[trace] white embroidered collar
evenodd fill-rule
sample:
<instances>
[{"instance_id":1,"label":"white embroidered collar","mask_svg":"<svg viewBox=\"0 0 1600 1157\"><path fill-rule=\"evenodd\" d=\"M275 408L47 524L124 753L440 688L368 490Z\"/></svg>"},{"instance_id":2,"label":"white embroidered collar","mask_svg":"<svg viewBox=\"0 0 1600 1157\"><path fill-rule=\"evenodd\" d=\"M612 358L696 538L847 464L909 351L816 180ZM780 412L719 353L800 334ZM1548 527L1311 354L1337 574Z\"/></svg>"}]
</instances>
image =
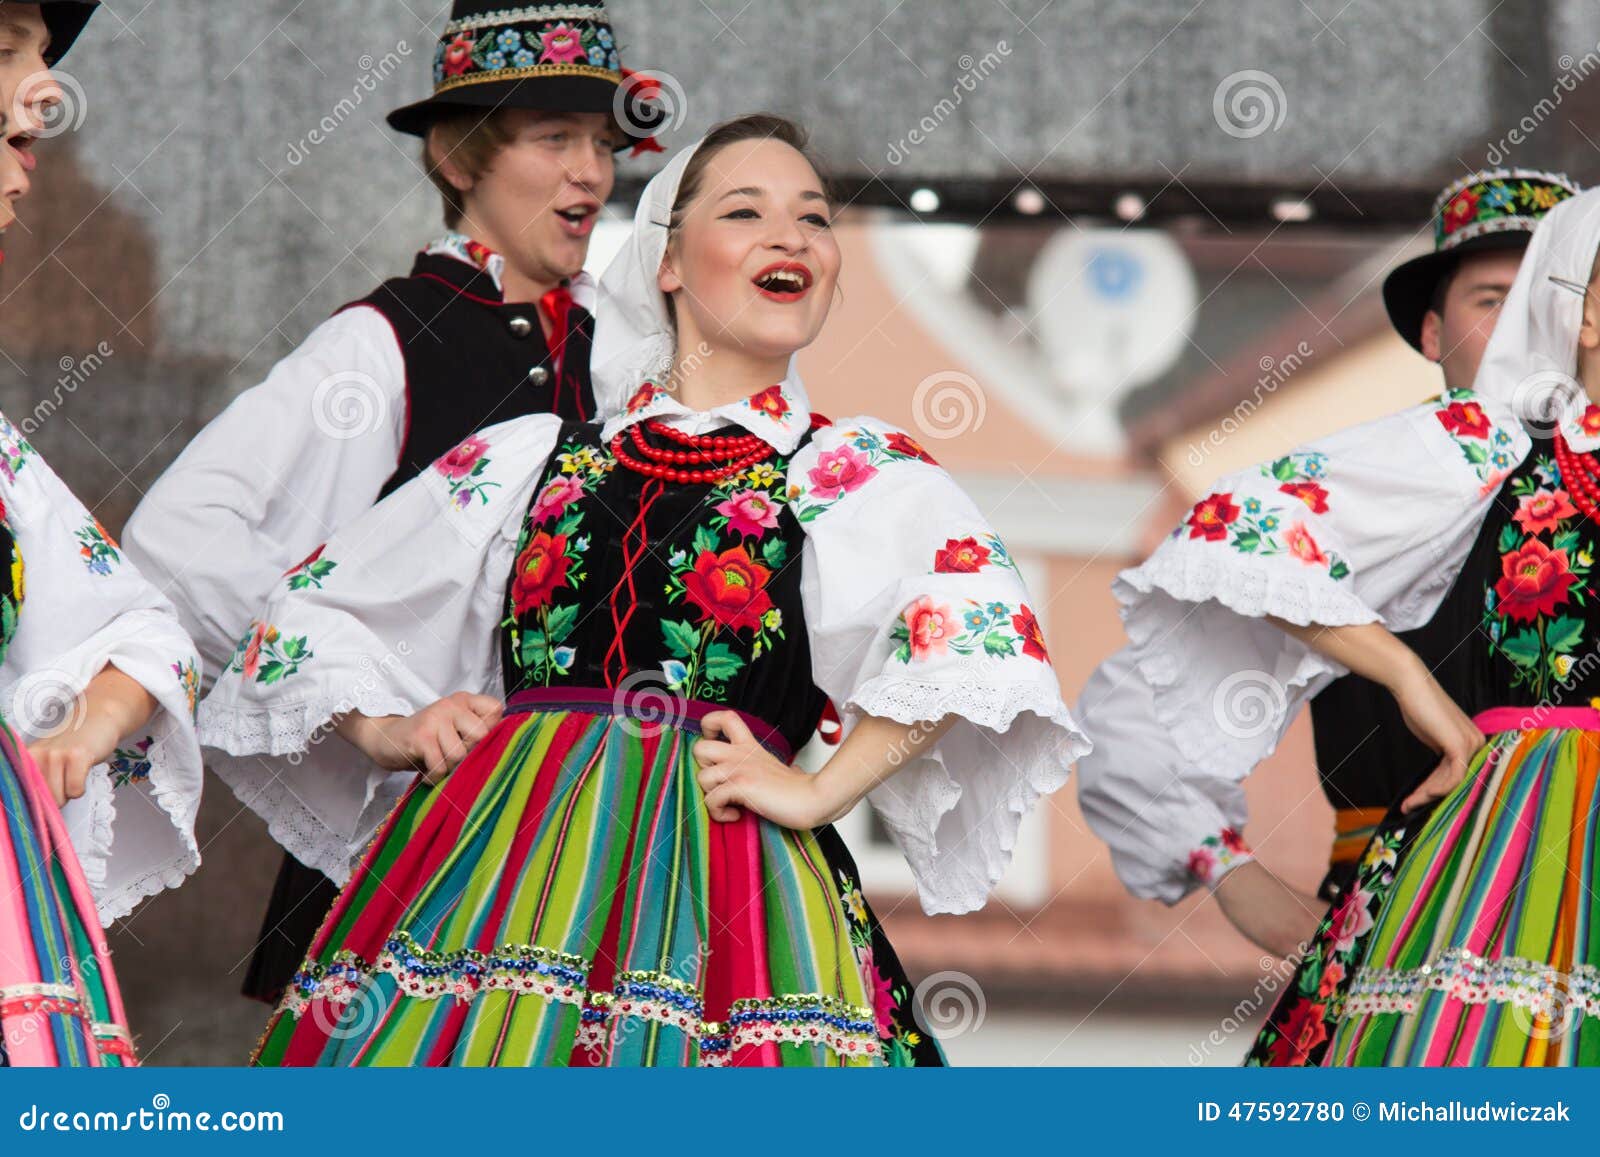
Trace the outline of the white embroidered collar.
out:
<instances>
[{"instance_id":1,"label":"white embroidered collar","mask_svg":"<svg viewBox=\"0 0 1600 1157\"><path fill-rule=\"evenodd\" d=\"M459 232L451 232L429 244L423 251L427 254L450 257L478 269L490 277L497 291L503 295L504 257L481 243ZM585 270L572 277L568 282L575 304L593 314L596 302L596 284L594 278Z\"/></svg>"},{"instance_id":2,"label":"white embroidered collar","mask_svg":"<svg viewBox=\"0 0 1600 1157\"><path fill-rule=\"evenodd\" d=\"M692 411L664 387L651 382L642 384L621 412L607 419L602 428L602 438L607 442L631 425L649 418L658 418L687 433L704 433L732 423L762 438L782 454L792 453L810 427L811 411L805 390L796 374L792 374L781 383L767 387L743 399L704 411Z\"/></svg>"}]
</instances>

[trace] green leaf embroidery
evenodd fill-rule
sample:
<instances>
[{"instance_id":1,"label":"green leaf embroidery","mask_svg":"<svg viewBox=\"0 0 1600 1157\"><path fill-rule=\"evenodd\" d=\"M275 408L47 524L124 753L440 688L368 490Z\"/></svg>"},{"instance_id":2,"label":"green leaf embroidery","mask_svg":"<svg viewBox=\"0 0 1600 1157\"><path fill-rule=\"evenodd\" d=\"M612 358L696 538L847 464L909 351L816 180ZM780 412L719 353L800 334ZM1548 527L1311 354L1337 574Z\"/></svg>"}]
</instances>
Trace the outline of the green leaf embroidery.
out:
<instances>
[{"instance_id":1,"label":"green leaf embroidery","mask_svg":"<svg viewBox=\"0 0 1600 1157\"><path fill-rule=\"evenodd\" d=\"M700 631L691 624L683 621L663 620L662 625L663 637L669 649L674 656L686 660L691 659L698 649L700 641Z\"/></svg>"},{"instance_id":2,"label":"green leaf embroidery","mask_svg":"<svg viewBox=\"0 0 1600 1157\"><path fill-rule=\"evenodd\" d=\"M1504 639L1500 645L1503 653L1515 664L1524 668L1530 668L1536 665L1540 654L1540 644L1537 636L1532 630L1523 630Z\"/></svg>"},{"instance_id":3,"label":"green leaf embroidery","mask_svg":"<svg viewBox=\"0 0 1600 1157\"><path fill-rule=\"evenodd\" d=\"M1012 656L1016 655L1015 644L1015 638L1002 631L993 631L984 636L983 643L984 652L992 656Z\"/></svg>"},{"instance_id":4,"label":"green leaf embroidery","mask_svg":"<svg viewBox=\"0 0 1600 1157\"><path fill-rule=\"evenodd\" d=\"M576 625L579 609L576 603L552 608L548 614L547 624L548 638L552 644L559 644L567 638Z\"/></svg>"},{"instance_id":5,"label":"green leaf embroidery","mask_svg":"<svg viewBox=\"0 0 1600 1157\"><path fill-rule=\"evenodd\" d=\"M704 675L711 680L721 682L738 673L744 666L744 660L733 652L725 643L717 642L709 645L706 649L703 667Z\"/></svg>"},{"instance_id":6,"label":"green leaf embroidery","mask_svg":"<svg viewBox=\"0 0 1600 1157\"><path fill-rule=\"evenodd\" d=\"M1549 622L1545 633L1546 643L1550 650L1560 653L1569 653L1579 645L1583 637L1584 625L1582 620L1563 615Z\"/></svg>"}]
</instances>

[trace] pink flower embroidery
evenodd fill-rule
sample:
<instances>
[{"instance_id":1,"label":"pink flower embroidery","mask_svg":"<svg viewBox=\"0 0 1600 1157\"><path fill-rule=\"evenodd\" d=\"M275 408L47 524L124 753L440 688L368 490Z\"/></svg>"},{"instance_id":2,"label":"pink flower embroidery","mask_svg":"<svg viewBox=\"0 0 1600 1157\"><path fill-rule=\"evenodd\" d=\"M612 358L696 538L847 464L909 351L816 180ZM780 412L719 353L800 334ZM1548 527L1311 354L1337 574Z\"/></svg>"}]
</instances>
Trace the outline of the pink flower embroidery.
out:
<instances>
[{"instance_id":1,"label":"pink flower embroidery","mask_svg":"<svg viewBox=\"0 0 1600 1157\"><path fill-rule=\"evenodd\" d=\"M435 468L446 477L455 480L467 477L471 474L488 449L488 444L475 435L465 440L436 461Z\"/></svg>"},{"instance_id":2,"label":"pink flower embroidery","mask_svg":"<svg viewBox=\"0 0 1600 1157\"><path fill-rule=\"evenodd\" d=\"M777 528L778 507L766 493L752 489L745 489L734 494L715 508L717 513L729 519L729 529L736 534L761 537L766 530Z\"/></svg>"},{"instance_id":3,"label":"pink flower embroidery","mask_svg":"<svg viewBox=\"0 0 1600 1157\"><path fill-rule=\"evenodd\" d=\"M549 483L539 494L532 509L532 520L535 525L542 525L548 520L561 514L567 506L582 496L584 492L582 483L575 476L562 476Z\"/></svg>"},{"instance_id":4,"label":"pink flower embroidery","mask_svg":"<svg viewBox=\"0 0 1600 1157\"><path fill-rule=\"evenodd\" d=\"M1569 495L1564 489L1551 490L1540 490L1521 499L1518 509L1513 518L1529 536L1545 531L1555 531L1560 522L1575 516L1578 512L1571 504Z\"/></svg>"},{"instance_id":5,"label":"pink flower embroidery","mask_svg":"<svg viewBox=\"0 0 1600 1157\"><path fill-rule=\"evenodd\" d=\"M893 1036L894 1013L897 1006L892 994L892 982L877 969L872 950L869 946L865 951L862 961L862 969L866 985L872 997L879 1037L887 1039Z\"/></svg>"},{"instance_id":6,"label":"pink flower embroidery","mask_svg":"<svg viewBox=\"0 0 1600 1157\"><path fill-rule=\"evenodd\" d=\"M1203 882L1209 882L1218 860L1210 848L1202 846L1191 851L1187 863L1187 870L1192 877Z\"/></svg>"},{"instance_id":7,"label":"pink flower embroidery","mask_svg":"<svg viewBox=\"0 0 1600 1157\"><path fill-rule=\"evenodd\" d=\"M1345 954L1352 950L1357 939L1371 929L1375 922L1369 909L1373 896L1357 885L1345 897L1333 914L1330 932L1333 939L1333 951Z\"/></svg>"},{"instance_id":8,"label":"pink flower embroidery","mask_svg":"<svg viewBox=\"0 0 1600 1157\"><path fill-rule=\"evenodd\" d=\"M1304 524L1297 522L1285 532L1285 542L1288 552L1307 565L1316 565L1329 566L1329 560L1312 537Z\"/></svg>"},{"instance_id":9,"label":"pink flower embroidery","mask_svg":"<svg viewBox=\"0 0 1600 1157\"><path fill-rule=\"evenodd\" d=\"M561 63L585 60L586 56L579 34L573 30L565 23L561 23L552 28L541 32L540 36L543 48L540 63L550 62Z\"/></svg>"},{"instance_id":10,"label":"pink flower embroidery","mask_svg":"<svg viewBox=\"0 0 1600 1157\"><path fill-rule=\"evenodd\" d=\"M909 643L913 659L923 659L947 653L949 639L960 633L960 623L949 607L938 603L930 596L924 596L907 608L903 616L909 631Z\"/></svg>"},{"instance_id":11,"label":"pink flower embroidery","mask_svg":"<svg viewBox=\"0 0 1600 1157\"><path fill-rule=\"evenodd\" d=\"M841 446L834 450L820 454L816 465L808 473L814 495L824 499L833 499L858 489L876 475L877 471L870 463L866 455L848 446Z\"/></svg>"}]
</instances>

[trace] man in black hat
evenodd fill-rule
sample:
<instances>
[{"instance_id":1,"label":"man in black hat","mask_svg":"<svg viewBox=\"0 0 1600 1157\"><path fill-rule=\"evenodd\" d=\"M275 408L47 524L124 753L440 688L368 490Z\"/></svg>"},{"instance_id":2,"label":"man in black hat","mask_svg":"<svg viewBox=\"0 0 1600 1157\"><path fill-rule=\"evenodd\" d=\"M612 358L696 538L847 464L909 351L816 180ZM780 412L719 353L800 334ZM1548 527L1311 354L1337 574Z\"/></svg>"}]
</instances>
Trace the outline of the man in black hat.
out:
<instances>
[{"instance_id":1,"label":"man in black hat","mask_svg":"<svg viewBox=\"0 0 1600 1157\"><path fill-rule=\"evenodd\" d=\"M1447 390L1471 389L1502 304L1510 290L1535 227L1548 210L1580 189L1563 175L1527 169L1500 169L1471 173L1443 189L1433 204L1434 250L1394 268L1383 283L1383 298L1393 327L1407 343L1441 368ZM1319 896L1323 902L1338 897L1354 877L1373 830L1390 806L1414 786L1409 777L1418 768L1430 768L1437 759L1409 732L1392 697L1382 686L1350 673L1330 683L1312 700L1310 708L1317 762L1326 796L1335 809L1335 842ZM1255 862L1227 874L1216 887L1217 898L1236 928L1260 945L1286 954L1312 931L1325 906L1295 893Z\"/></svg>"},{"instance_id":2,"label":"man in black hat","mask_svg":"<svg viewBox=\"0 0 1600 1157\"><path fill-rule=\"evenodd\" d=\"M447 234L420 252L409 277L395 278L337 313L200 433L150 491L129 521L123 543L129 554L171 597L203 653L208 676L224 668L276 582L317 583L334 565L315 556L328 535L482 427L536 411L582 420L595 414L589 367L594 286L582 269L594 225L613 188L615 151L653 147L654 110L632 88L603 5L509 9L497 0L458 0L436 50L433 95L389 115L392 128L423 138L423 165L442 196ZM344 878L349 853L300 841L291 822L273 826L286 855L244 991L274 1003L291 978L338 889L322 872ZM240 795L291 794L278 780L281 764L262 760L256 784L230 783Z\"/></svg>"},{"instance_id":3,"label":"man in black hat","mask_svg":"<svg viewBox=\"0 0 1600 1157\"><path fill-rule=\"evenodd\" d=\"M25 158L24 164L31 166L30 150L34 133L44 127L50 109L62 101L62 90L51 72L78 37L100 0L46 0L36 3L18 3L11 0L0 0L0 111L8 113L8 142Z\"/></svg>"}]
</instances>

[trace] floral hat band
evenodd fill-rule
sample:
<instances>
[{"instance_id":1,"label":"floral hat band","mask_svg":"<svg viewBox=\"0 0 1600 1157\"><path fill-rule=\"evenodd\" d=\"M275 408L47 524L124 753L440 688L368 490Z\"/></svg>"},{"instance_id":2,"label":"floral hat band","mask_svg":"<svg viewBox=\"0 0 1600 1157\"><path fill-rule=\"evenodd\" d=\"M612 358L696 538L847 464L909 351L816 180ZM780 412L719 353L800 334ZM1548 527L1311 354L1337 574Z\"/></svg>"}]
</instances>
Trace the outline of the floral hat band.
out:
<instances>
[{"instance_id":1,"label":"floral hat band","mask_svg":"<svg viewBox=\"0 0 1600 1157\"><path fill-rule=\"evenodd\" d=\"M509 108L571 113L603 113L611 117L624 139L619 145L641 151L659 151L653 140L664 119L658 83L648 76L625 69L614 29L603 4L552 4L513 8L497 7L504 0L454 0L450 18L435 48L431 96L390 113L388 123L399 131L422 136L440 115L465 108L486 111Z\"/></svg>"},{"instance_id":2,"label":"floral hat band","mask_svg":"<svg viewBox=\"0 0 1600 1157\"><path fill-rule=\"evenodd\" d=\"M603 6L544 6L502 10L451 20L436 48L434 71L435 93L461 86L541 75L584 75L621 83L621 64L611 26Z\"/></svg>"},{"instance_id":3,"label":"floral hat band","mask_svg":"<svg viewBox=\"0 0 1600 1157\"><path fill-rule=\"evenodd\" d=\"M1580 191L1578 186L1565 175L1529 169L1497 169L1469 174L1444 189L1435 201L1433 209L1436 251L1445 252L1465 242L1491 233L1511 231L1532 232L1548 210Z\"/></svg>"}]
</instances>

